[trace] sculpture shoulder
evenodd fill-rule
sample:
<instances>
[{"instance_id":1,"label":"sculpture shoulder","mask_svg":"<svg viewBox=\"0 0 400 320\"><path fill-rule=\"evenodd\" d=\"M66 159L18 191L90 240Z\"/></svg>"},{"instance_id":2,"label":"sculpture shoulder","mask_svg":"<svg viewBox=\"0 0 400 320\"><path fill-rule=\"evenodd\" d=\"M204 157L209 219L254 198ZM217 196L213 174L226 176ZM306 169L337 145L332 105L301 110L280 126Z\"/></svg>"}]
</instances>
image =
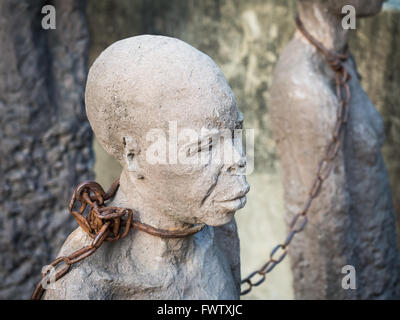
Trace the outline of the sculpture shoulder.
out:
<instances>
[{"instance_id":1,"label":"sculpture shoulder","mask_svg":"<svg viewBox=\"0 0 400 320\"><path fill-rule=\"evenodd\" d=\"M83 231L80 227L78 227L72 232L70 234L65 241L62 246L57 256L57 257L69 255L75 251L80 249L85 246L90 245L93 241L88 234Z\"/></svg>"},{"instance_id":2,"label":"sculpture shoulder","mask_svg":"<svg viewBox=\"0 0 400 320\"><path fill-rule=\"evenodd\" d=\"M278 60L277 64L275 68L275 72L278 72L296 73L300 70L305 66L304 61L310 57L310 53L305 44L299 38L295 36L291 40L284 48Z\"/></svg>"},{"instance_id":3,"label":"sculpture shoulder","mask_svg":"<svg viewBox=\"0 0 400 320\"><path fill-rule=\"evenodd\" d=\"M179 299L183 298L224 299L239 299L240 273L239 246L236 223L232 222L222 227L207 227L194 236L194 241L190 243L186 255L180 257L173 252L182 249L181 241L163 240L142 233L132 232L123 240L111 243L106 243L91 256L72 267L70 272L55 283L55 288L46 292L45 299ZM67 255L80 248L90 243L91 239L81 230L77 229L68 238L60 251L60 255ZM151 255L148 251L149 247L153 248Z\"/></svg>"},{"instance_id":4,"label":"sculpture shoulder","mask_svg":"<svg viewBox=\"0 0 400 320\"><path fill-rule=\"evenodd\" d=\"M276 105L273 100L278 97L281 99L305 99L319 93L322 89L327 94L333 94L329 87L329 84L326 80L326 74L330 70L325 69L326 64L322 56L316 53L316 49L305 43L299 36L295 36L284 49L279 59L274 71L271 89L271 96L273 107Z\"/></svg>"},{"instance_id":5,"label":"sculpture shoulder","mask_svg":"<svg viewBox=\"0 0 400 320\"><path fill-rule=\"evenodd\" d=\"M299 78L303 77L311 72L314 73L313 71L314 67L312 63L309 63L312 58L313 54L313 49L308 46L303 40L296 36L285 46L282 52L275 67L273 77L273 82L275 83L281 81L288 81L292 82Z\"/></svg>"},{"instance_id":6,"label":"sculpture shoulder","mask_svg":"<svg viewBox=\"0 0 400 320\"><path fill-rule=\"evenodd\" d=\"M44 300L83 300L95 298L98 296L98 291L102 290L102 285L98 283L95 285L90 285L92 273L98 271L92 269L84 262L79 262L79 268L76 268L76 265L72 266L69 272L63 277L50 286L45 293ZM57 257L68 256L74 252L90 244L93 241L79 226L69 235L59 251ZM67 290L67 287L71 285L71 282L76 288L76 290Z\"/></svg>"},{"instance_id":7,"label":"sculpture shoulder","mask_svg":"<svg viewBox=\"0 0 400 320\"><path fill-rule=\"evenodd\" d=\"M270 92L270 113L272 130L278 134L283 130L293 130L290 128L301 127L308 128L311 123L320 123L322 119L334 125L335 113L335 108L337 104L337 99L330 81L332 74L327 74L330 72L329 67L320 55L315 53L315 49L311 47L298 37L294 37L284 50L276 66ZM316 126L315 131L325 131L326 128Z\"/></svg>"}]
</instances>

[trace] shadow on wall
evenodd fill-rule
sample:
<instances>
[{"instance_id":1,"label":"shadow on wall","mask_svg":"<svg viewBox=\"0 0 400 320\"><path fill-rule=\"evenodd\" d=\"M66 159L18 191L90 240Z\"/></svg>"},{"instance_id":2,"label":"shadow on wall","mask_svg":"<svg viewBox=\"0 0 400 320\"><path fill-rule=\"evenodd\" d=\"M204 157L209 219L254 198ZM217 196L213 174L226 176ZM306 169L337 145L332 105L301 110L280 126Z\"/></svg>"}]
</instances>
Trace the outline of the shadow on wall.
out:
<instances>
[{"instance_id":1,"label":"shadow on wall","mask_svg":"<svg viewBox=\"0 0 400 320\"><path fill-rule=\"evenodd\" d=\"M87 7L90 36L90 65L103 49L117 40L141 34L158 34L175 37L187 42L212 57L222 69L237 98L238 106L244 114L244 128L255 128L255 171L247 178L252 187L247 206L236 214L241 241L242 272L244 276L264 262L273 246L285 237L285 226L283 218L283 193L280 180L279 165L269 127L268 106L268 95L272 72L283 46L289 41L294 31L295 0L272 1L258 0L222 1L207 0L135 1L121 0L117 2L103 0L97 1L89 0ZM400 163L395 159L400 159L400 108L400 94L397 89L400 85L400 74L396 71L400 69L400 39L397 35L400 31L400 12L391 10L382 13L376 17L360 22L351 41L352 51L358 63L359 70L363 77L362 84L385 120L386 140L383 151L390 175L396 210L400 213ZM288 259L270 274L269 280L244 298L265 299L293 299L292 278ZM94 147L96 156L95 170L97 181L107 188L119 175L121 167L95 143Z\"/></svg>"}]
</instances>

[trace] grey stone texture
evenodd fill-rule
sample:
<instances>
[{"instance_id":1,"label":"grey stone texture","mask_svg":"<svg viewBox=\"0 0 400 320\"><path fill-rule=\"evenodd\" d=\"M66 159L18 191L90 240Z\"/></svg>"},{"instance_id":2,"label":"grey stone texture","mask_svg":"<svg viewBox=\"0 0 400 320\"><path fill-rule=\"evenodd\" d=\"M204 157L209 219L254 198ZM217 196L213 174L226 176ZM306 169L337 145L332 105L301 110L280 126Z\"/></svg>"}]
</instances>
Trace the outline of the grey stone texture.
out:
<instances>
[{"instance_id":1,"label":"grey stone texture","mask_svg":"<svg viewBox=\"0 0 400 320\"><path fill-rule=\"evenodd\" d=\"M44 30L41 26L43 15L40 10L48 1L18 0L5 0L0 2L0 152L1 156L0 167L0 299L26 299L30 297L35 283L39 280L42 266L53 260L66 236L76 224L68 212L67 207L73 189L80 181L92 178L92 134L84 112L84 89L87 73L88 33L85 14L85 2L78 0L62 0L52 1L57 13L55 30Z\"/></svg>"}]
</instances>

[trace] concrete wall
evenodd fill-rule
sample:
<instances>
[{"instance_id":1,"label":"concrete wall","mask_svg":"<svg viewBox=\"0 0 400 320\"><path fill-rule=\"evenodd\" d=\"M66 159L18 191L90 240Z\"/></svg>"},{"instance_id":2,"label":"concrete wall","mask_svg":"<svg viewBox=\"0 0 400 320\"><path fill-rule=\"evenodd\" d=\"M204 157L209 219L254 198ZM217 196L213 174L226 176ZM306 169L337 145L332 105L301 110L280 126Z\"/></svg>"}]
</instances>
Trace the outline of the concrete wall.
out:
<instances>
[{"instance_id":1,"label":"concrete wall","mask_svg":"<svg viewBox=\"0 0 400 320\"><path fill-rule=\"evenodd\" d=\"M88 34L84 2L80 0L57 0L52 2L57 11L57 29L47 31L41 27L43 1L19 0L2 0L0 6L0 175L0 299L29 299L36 284L41 278L42 267L53 261L66 236L77 226L67 209L72 192L79 182L93 178L92 133L84 111L84 89L87 73Z\"/></svg>"}]
</instances>

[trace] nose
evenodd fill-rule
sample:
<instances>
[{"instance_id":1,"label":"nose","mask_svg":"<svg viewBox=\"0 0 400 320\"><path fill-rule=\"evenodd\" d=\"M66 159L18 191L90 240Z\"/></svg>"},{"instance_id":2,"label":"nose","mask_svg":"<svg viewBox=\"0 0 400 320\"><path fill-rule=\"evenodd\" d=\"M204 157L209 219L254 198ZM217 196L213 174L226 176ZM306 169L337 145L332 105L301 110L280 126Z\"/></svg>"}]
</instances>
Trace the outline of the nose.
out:
<instances>
[{"instance_id":1,"label":"nose","mask_svg":"<svg viewBox=\"0 0 400 320\"><path fill-rule=\"evenodd\" d=\"M240 157L240 159L227 167L227 172L233 174L244 174L245 172L246 164L246 160L244 157Z\"/></svg>"},{"instance_id":2,"label":"nose","mask_svg":"<svg viewBox=\"0 0 400 320\"><path fill-rule=\"evenodd\" d=\"M232 155L227 159L223 159L226 161L225 164L225 171L230 174L237 175L245 175L246 171L246 157L243 151L243 147L241 141L240 142L236 144L232 143L230 155Z\"/></svg>"}]
</instances>

